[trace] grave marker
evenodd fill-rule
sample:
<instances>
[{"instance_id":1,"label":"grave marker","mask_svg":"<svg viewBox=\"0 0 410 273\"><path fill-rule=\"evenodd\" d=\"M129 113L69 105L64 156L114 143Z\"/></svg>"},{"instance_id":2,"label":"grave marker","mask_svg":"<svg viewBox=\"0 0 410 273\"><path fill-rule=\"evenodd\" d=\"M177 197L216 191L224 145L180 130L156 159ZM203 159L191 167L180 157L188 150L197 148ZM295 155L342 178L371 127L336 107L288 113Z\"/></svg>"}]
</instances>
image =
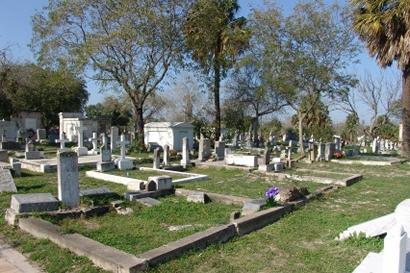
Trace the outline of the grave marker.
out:
<instances>
[{"instance_id":1,"label":"grave marker","mask_svg":"<svg viewBox=\"0 0 410 273\"><path fill-rule=\"evenodd\" d=\"M119 131L118 127L112 126L111 129L111 135L110 135L111 137L110 142L111 140L110 146L112 152L117 146L117 143L118 139Z\"/></svg>"},{"instance_id":2,"label":"grave marker","mask_svg":"<svg viewBox=\"0 0 410 273\"><path fill-rule=\"evenodd\" d=\"M86 128L81 126L77 127L78 133L78 145L75 149L79 157L80 156L84 156L88 155L88 150L85 146L84 148L84 136L83 132L88 129Z\"/></svg>"},{"instance_id":3,"label":"grave marker","mask_svg":"<svg viewBox=\"0 0 410 273\"><path fill-rule=\"evenodd\" d=\"M165 166L169 166L170 164L170 150L169 145L165 144L163 148L164 150L163 161L163 165Z\"/></svg>"},{"instance_id":4,"label":"grave marker","mask_svg":"<svg viewBox=\"0 0 410 273\"><path fill-rule=\"evenodd\" d=\"M57 152L57 166L58 188L58 199L66 206L70 208L78 207L80 201L79 182L78 160L78 156L75 152L67 151Z\"/></svg>"},{"instance_id":5,"label":"grave marker","mask_svg":"<svg viewBox=\"0 0 410 273\"><path fill-rule=\"evenodd\" d=\"M156 169L160 169L160 148L158 147L154 150L153 159L153 168Z\"/></svg>"},{"instance_id":6,"label":"grave marker","mask_svg":"<svg viewBox=\"0 0 410 273\"><path fill-rule=\"evenodd\" d=\"M120 158L117 162L118 169L123 170L133 169L133 162L130 160L126 158L126 144L130 143L129 142L125 140L125 136L122 134L120 138L121 153Z\"/></svg>"},{"instance_id":7,"label":"grave marker","mask_svg":"<svg viewBox=\"0 0 410 273\"><path fill-rule=\"evenodd\" d=\"M189 149L187 136L183 138L182 151L182 156L181 165L185 168L190 164L189 153Z\"/></svg>"},{"instance_id":8,"label":"grave marker","mask_svg":"<svg viewBox=\"0 0 410 273\"><path fill-rule=\"evenodd\" d=\"M0 192L17 192L17 188L16 187L13 178L9 169L4 169L0 167Z\"/></svg>"}]
</instances>

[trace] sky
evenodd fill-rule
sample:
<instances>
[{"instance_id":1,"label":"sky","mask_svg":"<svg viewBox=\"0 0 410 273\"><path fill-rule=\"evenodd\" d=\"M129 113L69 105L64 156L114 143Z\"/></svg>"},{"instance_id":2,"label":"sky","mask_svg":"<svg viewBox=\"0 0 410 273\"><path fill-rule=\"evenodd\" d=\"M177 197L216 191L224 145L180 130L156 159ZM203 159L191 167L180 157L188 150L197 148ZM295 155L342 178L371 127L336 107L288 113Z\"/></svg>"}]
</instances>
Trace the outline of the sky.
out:
<instances>
[{"instance_id":1,"label":"sky","mask_svg":"<svg viewBox=\"0 0 410 273\"><path fill-rule=\"evenodd\" d=\"M8 47L14 60L23 61L34 61L35 58L31 50L28 46L31 40L32 33L31 22L31 16L42 9L47 3L47 0L0 0L1 5L0 12L0 48ZM363 75L366 70L371 74L379 74L381 70L377 65L374 59L369 57L365 48L363 46L363 51L359 57L360 64L351 65L350 70L358 75ZM264 0L238 0L241 7L239 14L243 16L248 15L253 8L263 9L264 5ZM90 93L89 104L94 104L103 100L107 93L99 93L100 87L94 82L87 80L87 88ZM289 13L297 0L276 0L277 4L282 8L285 13ZM331 113L332 118L335 122L339 122L343 120L345 116L343 113L335 111ZM359 107L361 112L360 115L362 120L368 120L369 116L364 107ZM340 0L339 4L346 4L345 0ZM327 3L332 1L325 0Z\"/></svg>"}]
</instances>

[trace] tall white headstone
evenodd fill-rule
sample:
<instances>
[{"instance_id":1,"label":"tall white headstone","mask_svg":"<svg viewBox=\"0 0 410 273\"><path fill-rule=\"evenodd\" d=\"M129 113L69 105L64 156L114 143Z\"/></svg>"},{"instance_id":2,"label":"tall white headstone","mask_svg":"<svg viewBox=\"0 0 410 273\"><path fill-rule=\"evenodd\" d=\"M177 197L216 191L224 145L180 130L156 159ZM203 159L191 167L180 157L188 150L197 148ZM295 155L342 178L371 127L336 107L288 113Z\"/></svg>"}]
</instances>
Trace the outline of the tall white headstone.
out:
<instances>
[{"instance_id":1,"label":"tall white headstone","mask_svg":"<svg viewBox=\"0 0 410 273\"><path fill-rule=\"evenodd\" d=\"M154 150L153 163L153 168L156 169L160 169L160 148L158 147Z\"/></svg>"},{"instance_id":2,"label":"tall white headstone","mask_svg":"<svg viewBox=\"0 0 410 273\"><path fill-rule=\"evenodd\" d=\"M133 164L132 160L126 158L126 144L128 144L128 141L125 140L125 136L123 135L121 135L120 139L121 153L120 158L117 162L118 169L123 170L133 169Z\"/></svg>"},{"instance_id":3,"label":"tall white headstone","mask_svg":"<svg viewBox=\"0 0 410 273\"><path fill-rule=\"evenodd\" d=\"M170 165L170 150L169 145L165 144L163 148L164 149L163 162L164 166L166 166Z\"/></svg>"},{"instance_id":4,"label":"tall white headstone","mask_svg":"<svg viewBox=\"0 0 410 273\"><path fill-rule=\"evenodd\" d=\"M78 140L78 145L75 149L76 153L77 151L78 156L83 156L88 155L88 150L85 146L84 148L84 131L87 129L81 125L77 128L78 136L77 134Z\"/></svg>"},{"instance_id":5,"label":"tall white headstone","mask_svg":"<svg viewBox=\"0 0 410 273\"><path fill-rule=\"evenodd\" d=\"M189 149L187 136L183 138L182 151L182 156L181 165L185 168L190 164L189 153Z\"/></svg>"},{"instance_id":6,"label":"tall white headstone","mask_svg":"<svg viewBox=\"0 0 410 273\"><path fill-rule=\"evenodd\" d=\"M92 136L93 137L88 140L91 141L92 145L93 149L92 147L92 152L93 154L97 154L98 152L98 140L97 133L95 132L93 132Z\"/></svg>"},{"instance_id":7,"label":"tall white headstone","mask_svg":"<svg viewBox=\"0 0 410 273\"><path fill-rule=\"evenodd\" d=\"M112 126L111 129L111 136L110 134L111 140L109 141L111 141L110 145L111 147L112 152L116 147L118 139L119 130L118 127Z\"/></svg>"}]
</instances>

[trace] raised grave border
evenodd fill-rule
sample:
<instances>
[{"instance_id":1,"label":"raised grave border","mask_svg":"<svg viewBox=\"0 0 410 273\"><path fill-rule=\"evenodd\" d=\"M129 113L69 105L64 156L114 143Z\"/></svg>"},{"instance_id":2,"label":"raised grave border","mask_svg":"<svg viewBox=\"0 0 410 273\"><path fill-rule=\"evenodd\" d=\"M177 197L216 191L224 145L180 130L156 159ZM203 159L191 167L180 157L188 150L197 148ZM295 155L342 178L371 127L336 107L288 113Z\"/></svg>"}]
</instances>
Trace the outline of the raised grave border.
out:
<instances>
[{"instance_id":1,"label":"raised grave border","mask_svg":"<svg viewBox=\"0 0 410 273\"><path fill-rule=\"evenodd\" d=\"M341 164L350 165L359 164L367 166L390 166L402 164L406 162L408 160L402 159L396 159L391 161L387 161L367 160L344 160L346 159L340 160L336 159L332 159L331 162Z\"/></svg>"},{"instance_id":2,"label":"raised grave border","mask_svg":"<svg viewBox=\"0 0 410 273\"><path fill-rule=\"evenodd\" d=\"M44 220L36 218L23 218L19 219L18 225L21 229L37 238L49 240L61 247L66 248L78 255L87 257L97 266L109 271L117 273L130 273L141 272L145 270L149 267L179 256L189 250L198 249L202 249L211 244L225 242L235 236L242 236L262 228L277 221L283 216L304 205L309 201L319 196L336 190L339 186L331 185L320 189L309 195L305 199L280 206L264 210L233 220L228 224L210 228L204 231L198 232L176 241L169 243L136 256L105 245L77 233L71 234L63 234L58 226L52 224Z\"/></svg>"}]
</instances>

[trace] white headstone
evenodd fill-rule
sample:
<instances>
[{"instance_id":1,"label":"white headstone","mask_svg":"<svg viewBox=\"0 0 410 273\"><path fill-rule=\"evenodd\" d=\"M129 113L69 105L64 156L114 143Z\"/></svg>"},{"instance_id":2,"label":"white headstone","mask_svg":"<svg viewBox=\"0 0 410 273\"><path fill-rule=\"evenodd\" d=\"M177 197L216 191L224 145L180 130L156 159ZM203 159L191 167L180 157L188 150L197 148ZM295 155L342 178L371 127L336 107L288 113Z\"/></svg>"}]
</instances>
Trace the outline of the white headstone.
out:
<instances>
[{"instance_id":1,"label":"white headstone","mask_svg":"<svg viewBox=\"0 0 410 273\"><path fill-rule=\"evenodd\" d=\"M111 129L111 142L110 144L112 152L116 147L118 139L119 132L118 127L112 126Z\"/></svg>"},{"instance_id":2,"label":"white headstone","mask_svg":"<svg viewBox=\"0 0 410 273\"><path fill-rule=\"evenodd\" d=\"M163 161L164 166L166 166L170 165L170 150L169 145L165 144L167 145L164 145L163 150L164 150Z\"/></svg>"},{"instance_id":3,"label":"white headstone","mask_svg":"<svg viewBox=\"0 0 410 273\"><path fill-rule=\"evenodd\" d=\"M185 168L190 164L189 153L189 149L187 136L183 138L182 151L182 156L181 165Z\"/></svg>"},{"instance_id":4,"label":"white headstone","mask_svg":"<svg viewBox=\"0 0 410 273\"><path fill-rule=\"evenodd\" d=\"M160 148L158 147L154 150L153 161L153 168L156 169L160 169Z\"/></svg>"}]
</instances>

